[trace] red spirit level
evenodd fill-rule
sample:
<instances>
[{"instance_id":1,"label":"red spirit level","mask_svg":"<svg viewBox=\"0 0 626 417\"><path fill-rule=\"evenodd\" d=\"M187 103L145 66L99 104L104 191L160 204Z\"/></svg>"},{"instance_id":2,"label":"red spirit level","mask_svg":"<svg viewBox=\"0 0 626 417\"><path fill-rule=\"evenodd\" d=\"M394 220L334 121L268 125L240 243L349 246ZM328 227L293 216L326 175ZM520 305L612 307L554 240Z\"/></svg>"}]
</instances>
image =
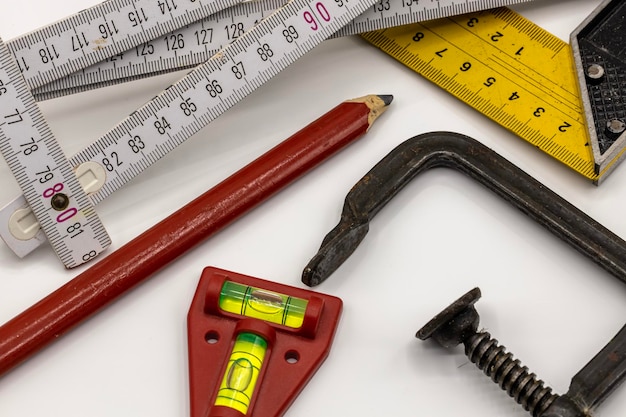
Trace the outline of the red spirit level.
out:
<instances>
[{"instance_id":1,"label":"red spirit level","mask_svg":"<svg viewBox=\"0 0 626 417\"><path fill-rule=\"evenodd\" d=\"M328 355L342 309L342 301L335 297L259 279L208 266L203 272L188 314L188 335L191 417L277 417L283 415L292 402Z\"/></svg>"}]
</instances>

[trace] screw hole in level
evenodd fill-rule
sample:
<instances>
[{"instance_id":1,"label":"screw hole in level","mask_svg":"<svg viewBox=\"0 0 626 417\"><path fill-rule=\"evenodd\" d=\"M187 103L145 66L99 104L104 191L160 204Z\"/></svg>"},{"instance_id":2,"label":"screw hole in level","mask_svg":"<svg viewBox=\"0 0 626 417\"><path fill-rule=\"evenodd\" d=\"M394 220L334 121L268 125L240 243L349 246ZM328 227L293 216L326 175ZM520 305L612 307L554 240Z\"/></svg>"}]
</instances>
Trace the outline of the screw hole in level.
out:
<instances>
[{"instance_id":1,"label":"screw hole in level","mask_svg":"<svg viewBox=\"0 0 626 417\"><path fill-rule=\"evenodd\" d=\"M216 344L219 340L219 335L217 331L212 331L214 330L207 332L205 335L205 341L209 344Z\"/></svg>"},{"instance_id":2,"label":"screw hole in level","mask_svg":"<svg viewBox=\"0 0 626 417\"><path fill-rule=\"evenodd\" d=\"M294 364L298 362L300 360L300 356L298 352L293 350L292 350L285 352L285 358L286 362L290 364Z\"/></svg>"}]
</instances>

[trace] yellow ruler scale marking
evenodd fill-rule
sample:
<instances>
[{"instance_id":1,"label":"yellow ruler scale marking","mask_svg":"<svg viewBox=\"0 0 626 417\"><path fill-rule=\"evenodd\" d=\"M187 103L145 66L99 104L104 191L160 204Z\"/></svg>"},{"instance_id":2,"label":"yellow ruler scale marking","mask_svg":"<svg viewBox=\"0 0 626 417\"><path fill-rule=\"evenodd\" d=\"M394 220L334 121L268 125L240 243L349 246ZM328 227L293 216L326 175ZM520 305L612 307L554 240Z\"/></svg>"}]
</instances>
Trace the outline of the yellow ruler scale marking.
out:
<instances>
[{"instance_id":1,"label":"yellow ruler scale marking","mask_svg":"<svg viewBox=\"0 0 626 417\"><path fill-rule=\"evenodd\" d=\"M584 119L571 50L568 44L506 7L481 12L390 28L361 35L364 39L472 107L586 177L597 182L600 177L594 171L594 162Z\"/></svg>"}]
</instances>

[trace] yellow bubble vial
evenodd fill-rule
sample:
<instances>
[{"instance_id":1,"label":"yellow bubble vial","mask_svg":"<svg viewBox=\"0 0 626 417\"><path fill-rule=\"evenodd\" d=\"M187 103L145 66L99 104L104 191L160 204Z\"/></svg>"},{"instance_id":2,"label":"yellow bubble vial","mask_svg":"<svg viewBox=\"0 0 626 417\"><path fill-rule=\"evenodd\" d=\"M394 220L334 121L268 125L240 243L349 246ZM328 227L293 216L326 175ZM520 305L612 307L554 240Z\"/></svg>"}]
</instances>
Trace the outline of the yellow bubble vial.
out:
<instances>
[{"instance_id":1,"label":"yellow bubble vial","mask_svg":"<svg viewBox=\"0 0 626 417\"><path fill-rule=\"evenodd\" d=\"M216 398L215 405L229 407L237 410L244 414L247 413L257 382L260 370L264 360L267 348L267 342L263 337L250 333L241 333L237 337L233 347L225 373Z\"/></svg>"},{"instance_id":2,"label":"yellow bubble vial","mask_svg":"<svg viewBox=\"0 0 626 417\"><path fill-rule=\"evenodd\" d=\"M304 316L308 301L300 298L290 296L236 283L231 281L225 281L220 294L219 305L222 310L244 316L263 320L274 323L280 324L297 329L301 327L304 320Z\"/></svg>"}]
</instances>

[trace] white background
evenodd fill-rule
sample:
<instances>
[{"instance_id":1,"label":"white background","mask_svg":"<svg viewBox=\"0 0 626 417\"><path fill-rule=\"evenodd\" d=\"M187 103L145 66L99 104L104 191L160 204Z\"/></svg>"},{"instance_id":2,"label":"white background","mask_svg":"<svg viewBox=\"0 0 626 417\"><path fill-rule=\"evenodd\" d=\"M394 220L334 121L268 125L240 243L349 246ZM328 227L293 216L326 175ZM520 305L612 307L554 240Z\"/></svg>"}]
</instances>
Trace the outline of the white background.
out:
<instances>
[{"instance_id":1,"label":"white background","mask_svg":"<svg viewBox=\"0 0 626 417\"><path fill-rule=\"evenodd\" d=\"M487 119L357 37L326 41L159 163L97 207L116 249L340 102L366 94L394 94L395 102L364 138L159 273L0 379L0 416L116 416L184 416L189 415L185 317L202 268L209 265L300 287L300 272L339 217L345 194L356 181L397 144L419 133L448 129L474 137L497 151L619 235L626 236L626 166L619 167L601 187L596 186ZM448 352L414 338L415 331L441 309L475 285L484 293L477 306L483 326L558 393L566 393L571 377L623 326L626 315L626 286L485 189L455 171L438 169L419 176L376 217L363 244L333 276L316 290L342 297L345 309L330 357L289 410L287 416L498 416L529 415L467 361L460 347ZM41 103L42 109L65 151L72 155L183 74L179 73ZM5 322L84 270L65 271L48 246L21 260L0 243L0 322ZM97 3L93 0L24 0L0 5L0 36L6 40ZM540 0L514 8L564 40L597 4L599 0ZM624 416L626 390L622 386L599 410L604 417ZM19 191L5 164L0 166L0 203L9 202Z\"/></svg>"}]
</instances>

